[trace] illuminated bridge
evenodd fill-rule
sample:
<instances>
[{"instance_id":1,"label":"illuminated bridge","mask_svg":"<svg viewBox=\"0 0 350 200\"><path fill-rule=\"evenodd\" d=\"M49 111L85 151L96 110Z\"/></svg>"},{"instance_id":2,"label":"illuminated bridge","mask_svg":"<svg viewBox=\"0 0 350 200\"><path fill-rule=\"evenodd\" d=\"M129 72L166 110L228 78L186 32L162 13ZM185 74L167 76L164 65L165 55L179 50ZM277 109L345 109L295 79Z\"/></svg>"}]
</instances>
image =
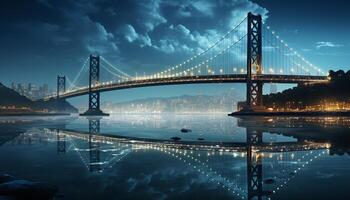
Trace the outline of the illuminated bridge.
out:
<instances>
[{"instance_id":1,"label":"illuminated bridge","mask_svg":"<svg viewBox=\"0 0 350 200\"><path fill-rule=\"evenodd\" d=\"M284 41L268 26L264 24L261 16L248 13L247 17L207 48L182 62L166 68L162 71L151 74L147 74L132 76L113 65L103 57L96 54L90 55L83 64L79 72L71 82L66 76L57 76L57 94L44 98L44 100L63 99L89 94L89 108L85 115L101 115L105 114L100 110L100 92L132 88L167 85L210 83L242 83L246 84L247 91L246 96L246 104L244 108L248 111L263 109L262 94L264 83L282 83L295 84L327 82L328 80L325 72L308 61L292 48ZM69 88L66 88L66 79L69 84ZM83 75L87 71L87 76Z\"/></svg>"}]
</instances>

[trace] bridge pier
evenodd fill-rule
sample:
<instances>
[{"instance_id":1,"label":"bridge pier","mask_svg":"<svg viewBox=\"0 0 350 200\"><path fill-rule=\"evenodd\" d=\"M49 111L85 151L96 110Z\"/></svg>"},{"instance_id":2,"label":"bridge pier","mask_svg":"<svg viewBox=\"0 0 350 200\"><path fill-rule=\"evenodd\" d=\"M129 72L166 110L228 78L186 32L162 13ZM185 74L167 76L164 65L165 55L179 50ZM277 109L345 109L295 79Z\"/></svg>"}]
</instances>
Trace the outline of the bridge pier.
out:
<instances>
[{"instance_id":1,"label":"bridge pier","mask_svg":"<svg viewBox=\"0 0 350 200\"><path fill-rule=\"evenodd\" d=\"M89 105L88 109L85 113L79 114L82 116L109 116L109 114L105 113L104 114L100 108L100 91L98 90L92 89L97 86L98 86L99 82L100 70L100 59L99 55L90 55L90 61L89 80Z\"/></svg>"}]
</instances>

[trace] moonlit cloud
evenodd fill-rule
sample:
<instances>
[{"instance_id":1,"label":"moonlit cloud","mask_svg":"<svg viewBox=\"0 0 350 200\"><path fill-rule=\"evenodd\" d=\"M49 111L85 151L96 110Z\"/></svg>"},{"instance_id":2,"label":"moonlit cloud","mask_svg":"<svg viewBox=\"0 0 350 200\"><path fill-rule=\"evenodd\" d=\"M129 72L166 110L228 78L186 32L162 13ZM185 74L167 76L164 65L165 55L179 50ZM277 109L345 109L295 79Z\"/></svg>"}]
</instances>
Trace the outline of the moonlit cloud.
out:
<instances>
[{"instance_id":1,"label":"moonlit cloud","mask_svg":"<svg viewBox=\"0 0 350 200\"><path fill-rule=\"evenodd\" d=\"M125 27L124 33L125 35L125 37L128 42L132 42L134 41L138 38L138 34L136 32L133 26L129 24L128 23Z\"/></svg>"},{"instance_id":2,"label":"moonlit cloud","mask_svg":"<svg viewBox=\"0 0 350 200\"><path fill-rule=\"evenodd\" d=\"M145 1L133 0L100 1L96 0L87 1L83 0L68 1L38 0L32 4L35 11L21 8L23 16L19 16L15 23L11 23L10 27L6 27L13 32L26 33L25 37L17 37L25 41L18 41L18 49L24 49L21 45L34 46L41 45L29 53L42 58L49 57L54 60L68 59L83 62L90 53L99 53L128 73L134 73L140 71L147 73L152 73L160 70L167 66L176 64L206 49L245 18L248 12L261 13L266 20L268 11L259 5L248 0L229 0L223 1L201 0L149 0ZM67 66L76 71L77 63L70 62ZM242 32L247 30L243 26Z\"/></svg>"},{"instance_id":3,"label":"moonlit cloud","mask_svg":"<svg viewBox=\"0 0 350 200\"><path fill-rule=\"evenodd\" d=\"M261 13L266 20L268 11L264 8L247 0L214 1L206 0L197 1L183 0L179 1L161 0L154 1L130 1L132 7L131 11L124 14L138 16L137 20L123 16L116 16L123 19L121 25L115 27L116 38L119 38L118 42L120 45L121 56L125 60L129 60L131 55L134 63L139 61L141 65L147 61L143 60L144 55L133 55L126 53L124 49L142 49L146 50L150 53L158 54L157 57L172 56L166 65L175 63L172 59L182 60L189 56L199 53L210 46L229 30L234 27L246 17L248 12ZM241 32L246 32L246 26L242 26ZM114 9L108 8L109 12L112 10L119 14L118 10Z\"/></svg>"}]
</instances>

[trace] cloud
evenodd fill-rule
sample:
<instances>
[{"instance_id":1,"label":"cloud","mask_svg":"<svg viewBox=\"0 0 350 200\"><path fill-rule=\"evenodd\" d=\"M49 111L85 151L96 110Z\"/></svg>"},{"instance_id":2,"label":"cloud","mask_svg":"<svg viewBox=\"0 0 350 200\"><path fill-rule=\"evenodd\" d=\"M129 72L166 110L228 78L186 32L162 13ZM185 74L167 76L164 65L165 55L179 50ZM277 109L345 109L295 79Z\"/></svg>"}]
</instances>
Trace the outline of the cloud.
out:
<instances>
[{"instance_id":1,"label":"cloud","mask_svg":"<svg viewBox=\"0 0 350 200\"><path fill-rule=\"evenodd\" d=\"M336 44L332 42L329 42L321 41L316 43L316 48L319 49L323 48L324 47L332 48L336 48L344 46L345 45L340 44Z\"/></svg>"},{"instance_id":2,"label":"cloud","mask_svg":"<svg viewBox=\"0 0 350 200\"><path fill-rule=\"evenodd\" d=\"M176 7L173 2L171 5L174 6L174 10L178 9L175 13L186 19L177 24L171 24L168 31L162 37L160 41L161 45L167 44L170 49L166 48L156 48L160 46L155 43L156 49L165 53L182 52L186 54L193 54L198 53L212 45L216 41L229 30L233 28L245 18L248 12L262 14L263 18L266 19L268 11L264 8L260 7L259 5L247 0L217 1L203 0L201 1L185 1L181 2L181 6ZM186 24L191 24L188 18L190 16L204 25L200 28L194 29L193 26L189 26ZM241 34L246 32L246 24L242 25L240 30ZM186 44L186 48L176 48L172 51L172 47L178 46L181 47L181 44Z\"/></svg>"},{"instance_id":3,"label":"cloud","mask_svg":"<svg viewBox=\"0 0 350 200\"><path fill-rule=\"evenodd\" d=\"M213 1L197 1L192 4L192 5L196 10L205 15L212 16L213 16L213 9L215 6Z\"/></svg>"},{"instance_id":4,"label":"cloud","mask_svg":"<svg viewBox=\"0 0 350 200\"><path fill-rule=\"evenodd\" d=\"M268 14L268 10L267 9L260 6L259 5L248 0L239 0L235 1L228 1L226 6L228 6L231 8L231 12L229 16L229 23L228 21L229 27L233 27L239 23L241 19L245 18L246 17L248 12L251 12L257 14L261 14L262 16L263 21L266 21L268 17L267 14ZM244 31L246 30L241 30Z\"/></svg>"},{"instance_id":5,"label":"cloud","mask_svg":"<svg viewBox=\"0 0 350 200\"><path fill-rule=\"evenodd\" d=\"M134 7L130 14L137 16L141 20L126 20L126 24L122 28L118 27L116 32L126 39L129 44L135 44L139 47L143 48L147 47L162 53L169 55L175 53L188 56L198 53L202 51L210 46L229 30L233 28L245 18L248 12L259 13L266 19L268 11L257 4L247 0L214 1L208 0L195 1L185 0L178 1L162 0L154 0L152 1L132 1ZM245 23L241 28L240 32L247 32Z\"/></svg>"},{"instance_id":6,"label":"cloud","mask_svg":"<svg viewBox=\"0 0 350 200\"><path fill-rule=\"evenodd\" d=\"M113 34L107 31L104 25L99 22L92 21L88 15L70 14L66 15L68 23L65 25L69 30L67 31L67 35L71 35L74 41L82 44L89 53L97 52L101 54L112 54L118 52L118 48Z\"/></svg>"},{"instance_id":7,"label":"cloud","mask_svg":"<svg viewBox=\"0 0 350 200\"><path fill-rule=\"evenodd\" d=\"M161 24L165 23L168 21L161 15L160 10L160 3L163 1L159 0L152 0L150 1L135 1L139 3L137 3L137 8L139 12L139 13L142 17L142 24L146 30L147 32L152 31L158 26Z\"/></svg>"},{"instance_id":8,"label":"cloud","mask_svg":"<svg viewBox=\"0 0 350 200\"><path fill-rule=\"evenodd\" d=\"M127 67L136 66L145 67L150 66L158 68L165 65L172 65L206 49L245 18L249 12L262 14L265 20L269 11L259 5L248 0L229 0L223 1L201 0L153 0L145 1L135 0L125 1L119 0L113 1L81 0L61 2L49 0L36 0L37 4L47 12L54 13L44 20L47 25L43 25L42 16L38 17L35 22L28 23L30 28L32 23L42 27L30 31L44 30L32 35L40 35L43 39L51 41L52 45L61 46L62 50L56 47L55 51L65 51L69 49L71 55L75 57L97 52L107 58L118 59L115 64ZM242 26L239 34L246 32L246 27Z\"/></svg>"},{"instance_id":9,"label":"cloud","mask_svg":"<svg viewBox=\"0 0 350 200\"><path fill-rule=\"evenodd\" d=\"M152 47L162 52L169 54L177 52L191 52L194 50L190 48L185 44L180 44L178 41L168 40L161 39L158 45L155 45Z\"/></svg>"},{"instance_id":10,"label":"cloud","mask_svg":"<svg viewBox=\"0 0 350 200\"><path fill-rule=\"evenodd\" d=\"M117 54L119 51L116 38L115 39L114 34L107 30L107 29L103 22L93 20L90 15L91 13L95 13L99 11L95 1L86 2L81 0L73 1L63 4L48 0L38 0L38 3L50 12L50 9L55 10L57 17L48 19L45 21L51 21L50 23L46 22L45 23L32 21L25 23L24 25L29 33L36 33L39 29L41 40L49 40L56 46L69 45L81 53L92 53L97 52L101 54Z\"/></svg>"},{"instance_id":11,"label":"cloud","mask_svg":"<svg viewBox=\"0 0 350 200\"><path fill-rule=\"evenodd\" d=\"M183 17L191 17L192 16L191 12L187 7L183 6L182 5L178 11L178 16Z\"/></svg>"},{"instance_id":12,"label":"cloud","mask_svg":"<svg viewBox=\"0 0 350 200\"><path fill-rule=\"evenodd\" d=\"M129 24L127 24L124 29L125 29L124 31L124 35L126 39L128 42L132 42L136 40L138 37L138 35L135 30L133 26Z\"/></svg>"},{"instance_id":13,"label":"cloud","mask_svg":"<svg viewBox=\"0 0 350 200\"><path fill-rule=\"evenodd\" d=\"M187 0L174 1L168 0L156 0L144 1L132 0L127 3L123 2L103 5L104 4L95 0L85 4L83 0L78 0L70 3L63 8L49 0L40 0L40 2L46 6L54 8L58 6L63 12L66 20L64 26L74 33L70 33L61 37L56 37L57 41L81 41L87 51L100 51L100 53L114 54L122 50L120 46L127 47L127 43L136 45L129 48L150 48L161 53L169 54L176 53L186 55L198 53L207 48L246 17L247 13L250 12L262 14L266 20L268 11L259 5L248 0L237 0L219 1L203 0L199 1ZM106 14L110 17L118 18L121 23L114 25L107 21L103 18ZM81 38L71 37L70 34L78 35L82 33ZM247 27L243 26L241 32L245 32Z\"/></svg>"},{"instance_id":14,"label":"cloud","mask_svg":"<svg viewBox=\"0 0 350 200\"><path fill-rule=\"evenodd\" d=\"M162 2L167 5L175 8L177 16L187 18L192 16L197 17L210 17L214 15L214 11L217 2L208 0L184 0L176 1L166 0Z\"/></svg>"},{"instance_id":15,"label":"cloud","mask_svg":"<svg viewBox=\"0 0 350 200\"><path fill-rule=\"evenodd\" d=\"M136 42L138 43L140 47L151 46L152 46L152 42L150 38L147 33L145 35L139 34L137 33L132 25L128 24L124 27L124 36L126 40L130 43Z\"/></svg>"},{"instance_id":16,"label":"cloud","mask_svg":"<svg viewBox=\"0 0 350 200\"><path fill-rule=\"evenodd\" d=\"M186 37L188 36L192 36L191 33L191 31L183 25L182 24L178 24L174 30L180 31L178 32L180 33L184 36Z\"/></svg>"}]
</instances>

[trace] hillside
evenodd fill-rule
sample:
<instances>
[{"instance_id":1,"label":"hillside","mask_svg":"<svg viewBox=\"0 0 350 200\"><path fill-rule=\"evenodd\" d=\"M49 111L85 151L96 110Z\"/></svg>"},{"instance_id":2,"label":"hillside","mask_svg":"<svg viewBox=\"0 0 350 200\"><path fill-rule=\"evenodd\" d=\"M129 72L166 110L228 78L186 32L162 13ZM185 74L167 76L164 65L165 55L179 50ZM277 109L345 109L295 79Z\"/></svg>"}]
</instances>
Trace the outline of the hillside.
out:
<instances>
[{"instance_id":1,"label":"hillside","mask_svg":"<svg viewBox=\"0 0 350 200\"><path fill-rule=\"evenodd\" d=\"M347 103L350 102L350 71L346 72L340 70L336 72L330 71L329 75L330 81L327 83L323 83L304 85L299 85L293 88L285 90L276 94L264 95L263 100L264 104L268 107L284 107L288 104L294 107L301 107L318 105L327 103L328 102L343 102Z\"/></svg>"},{"instance_id":2,"label":"hillside","mask_svg":"<svg viewBox=\"0 0 350 200\"><path fill-rule=\"evenodd\" d=\"M22 108L24 107L30 110L35 112L38 111L46 110L49 112L64 112L73 113L78 112L78 110L66 101L59 101L60 105L58 110L58 104L57 100L47 101L48 102L40 101L33 101L24 96L21 95L9 88L0 83L0 107L11 107ZM4 112L5 111L6 113L6 109L0 109Z\"/></svg>"},{"instance_id":3,"label":"hillside","mask_svg":"<svg viewBox=\"0 0 350 200\"><path fill-rule=\"evenodd\" d=\"M13 90L9 88L8 88L1 83L0 84L0 106L9 106L13 105L20 106L30 106L32 105L32 101L26 97L24 96L19 95L18 93Z\"/></svg>"}]
</instances>

